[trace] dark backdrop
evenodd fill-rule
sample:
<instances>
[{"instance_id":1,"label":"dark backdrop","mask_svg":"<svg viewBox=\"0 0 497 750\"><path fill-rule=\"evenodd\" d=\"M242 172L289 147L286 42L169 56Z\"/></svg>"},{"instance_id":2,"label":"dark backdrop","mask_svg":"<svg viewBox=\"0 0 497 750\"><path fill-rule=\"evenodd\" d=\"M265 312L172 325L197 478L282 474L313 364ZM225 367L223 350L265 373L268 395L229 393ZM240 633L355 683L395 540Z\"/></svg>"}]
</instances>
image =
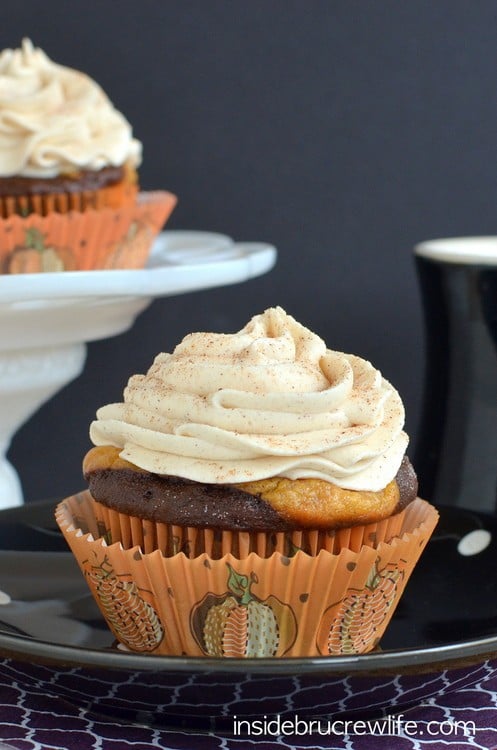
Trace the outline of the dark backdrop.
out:
<instances>
[{"instance_id":1,"label":"dark backdrop","mask_svg":"<svg viewBox=\"0 0 497 750\"><path fill-rule=\"evenodd\" d=\"M56 61L84 70L96 79L131 122L144 145L143 187L170 189L180 197L169 227L221 231L237 239L270 241L280 249L277 267L269 274L244 284L155 301L127 334L90 345L85 372L37 412L15 437L9 455L21 472L26 500L65 495L81 487L80 461L88 446L87 427L98 405L119 399L129 374L145 371L158 351L169 350L190 330L234 331L267 306L278 304L325 338L331 348L351 351L371 360L399 388L407 407L407 427L414 443L418 429L423 370L422 316L412 253L413 243L434 236L495 233L497 142L497 11L496 2L476 0L328 0L187 0L85 0L84 4L62 0L27 0L1 3L0 47L15 46L27 35Z\"/></svg>"}]
</instances>

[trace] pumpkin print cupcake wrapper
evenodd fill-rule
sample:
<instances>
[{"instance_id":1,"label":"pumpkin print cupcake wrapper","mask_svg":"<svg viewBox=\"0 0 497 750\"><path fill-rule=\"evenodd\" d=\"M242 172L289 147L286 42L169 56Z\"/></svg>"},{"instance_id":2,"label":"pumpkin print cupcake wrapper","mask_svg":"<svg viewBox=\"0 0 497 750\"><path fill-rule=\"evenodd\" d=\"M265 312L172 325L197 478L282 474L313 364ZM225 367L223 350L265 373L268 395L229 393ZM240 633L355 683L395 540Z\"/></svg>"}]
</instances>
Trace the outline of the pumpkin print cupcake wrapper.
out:
<instances>
[{"instance_id":1,"label":"pumpkin print cupcake wrapper","mask_svg":"<svg viewBox=\"0 0 497 750\"><path fill-rule=\"evenodd\" d=\"M17 215L0 220L0 272L4 274L121 269L137 269L145 266L153 241L173 210L177 200L174 195L165 191L139 193L136 201L117 208L104 208L99 210L71 211L67 213L51 213L45 217L34 214L24 217Z\"/></svg>"},{"instance_id":2,"label":"pumpkin print cupcake wrapper","mask_svg":"<svg viewBox=\"0 0 497 750\"><path fill-rule=\"evenodd\" d=\"M158 548L147 553L138 545L127 547L115 538L115 533L95 511L96 504L87 491L61 501L56 510L57 521L76 559L108 626L123 648L144 653L216 657L258 657L309 656L366 653L378 645L406 585L410 575L438 520L436 508L421 499L414 500L394 521L399 533L385 542L389 524L384 524L375 539L355 550L345 546L335 553L322 548L314 555L297 548L290 555L275 551L266 558L251 550L241 557L229 552L215 559L205 552L189 559L182 551L165 557Z\"/></svg>"},{"instance_id":3,"label":"pumpkin print cupcake wrapper","mask_svg":"<svg viewBox=\"0 0 497 750\"><path fill-rule=\"evenodd\" d=\"M406 524L411 524L411 516L416 507L409 507L408 512L394 515L380 522L332 531L312 529L270 533L263 532L227 531L166 524L136 517L121 513L93 500L93 512L101 528L105 529L107 543L120 542L126 549L137 546L146 554L158 549L167 557L182 552L186 557L193 558L205 553L215 560L229 553L241 559L254 552L261 557L270 557L275 551L291 558L299 549L313 556L321 550L336 554L345 547L353 551L359 551L364 545L376 548L380 542L388 541L403 534Z\"/></svg>"},{"instance_id":4,"label":"pumpkin print cupcake wrapper","mask_svg":"<svg viewBox=\"0 0 497 750\"><path fill-rule=\"evenodd\" d=\"M15 215L25 216L32 213L42 216L46 216L52 212L65 213L72 211L84 211L92 209L117 208L126 205L130 205L135 202L138 190L137 185L122 179L121 182L95 190L85 190L73 192L54 192L43 194L38 194L14 196L0 196L0 217L5 218Z\"/></svg>"}]
</instances>

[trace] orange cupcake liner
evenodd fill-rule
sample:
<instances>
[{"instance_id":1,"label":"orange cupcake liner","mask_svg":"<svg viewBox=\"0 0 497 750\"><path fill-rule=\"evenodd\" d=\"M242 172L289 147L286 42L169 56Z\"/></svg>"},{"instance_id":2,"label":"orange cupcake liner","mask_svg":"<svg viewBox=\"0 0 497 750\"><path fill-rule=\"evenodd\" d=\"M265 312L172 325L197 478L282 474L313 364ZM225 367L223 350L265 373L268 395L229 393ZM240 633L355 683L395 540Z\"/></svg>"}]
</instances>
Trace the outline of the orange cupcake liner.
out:
<instances>
[{"instance_id":1,"label":"orange cupcake liner","mask_svg":"<svg viewBox=\"0 0 497 750\"><path fill-rule=\"evenodd\" d=\"M181 552L188 558L194 558L205 552L214 560L230 553L241 559L253 552L262 557L269 557L275 552L291 557L300 549L309 555L316 555L322 550L336 555L343 547L357 552L364 546L377 547L380 542L388 542L392 539L403 534L404 515L399 513L379 522L330 531L311 529L277 532L220 531L212 529L174 525L147 520L121 513L93 500L92 509L99 529L104 529L103 535L108 543L119 542L126 549L138 546L146 554L158 550L165 556L169 557Z\"/></svg>"},{"instance_id":2,"label":"orange cupcake liner","mask_svg":"<svg viewBox=\"0 0 497 750\"><path fill-rule=\"evenodd\" d=\"M377 646L390 620L409 578L438 520L438 513L429 503L418 498L403 511L381 523L322 537L323 544L316 542L314 555L299 547L294 533L286 540L267 541L262 554L247 547L243 550L238 539L238 554L227 551L234 535L220 534L216 542L217 558L203 551L190 557L182 551L166 556L157 548L147 552L146 536L159 539L159 532L142 524L143 544L131 544L131 538L119 539L124 524L113 516L114 527L110 526L87 491L61 501L56 510L56 518L107 624L122 647L138 652L171 655L230 657L256 657L309 656L366 653ZM209 549L209 540L204 536L205 549Z\"/></svg>"},{"instance_id":3,"label":"orange cupcake liner","mask_svg":"<svg viewBox=\"0 0 497 750\"><path fill-rule=\"evenodd\" d=\"M99 210L105 208L117 208L127 205L131 205L135 202L138 191L137 177L135 170L127 170L124 178L116 183L105 186L95 190L77 190L69 192L52 192L11 196L0 196L0 218L7 218L14 215L26 216L32 213L45 216L52 212L65 213L73 211Z\"/></svg>"},{"instance_id":4,"label":"orange cupcake liner","mask_svg":"<svg viewBox=\"0 0 497 750\"><path fill-rule=\"evenodd\" d=\"M4 274L106 269L141 268L145 266L154 239L170 215L177 201L176 196L165 191L139 193L134 201L116 208L89 209L84 211L72 210L66 213L53 212L45 216L31 214L27 216L13 215L6 219L0 219L0 271Z\"/></svg>"}]
</instances>

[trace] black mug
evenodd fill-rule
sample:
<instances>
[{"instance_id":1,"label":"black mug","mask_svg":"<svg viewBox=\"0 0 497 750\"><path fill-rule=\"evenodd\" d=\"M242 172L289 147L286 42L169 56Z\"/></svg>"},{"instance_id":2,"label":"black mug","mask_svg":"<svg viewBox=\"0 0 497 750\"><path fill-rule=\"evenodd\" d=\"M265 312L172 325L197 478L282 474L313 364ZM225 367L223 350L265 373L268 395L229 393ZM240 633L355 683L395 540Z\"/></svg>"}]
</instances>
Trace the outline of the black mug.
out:
<instances>
[{"instance_id":1,"label":"black mug","mask_svg":"<svg viewBox=\"0 0 497 750\"><path fill-rule=\"evenodd\" d=\"M491 512L497 510L497 237L466 237L423 242L415 247L415 255L424 312L426 353L424 388L420 427L414 460L420 484L420 495L435 503Z\"/></svg>"}]
</instances>

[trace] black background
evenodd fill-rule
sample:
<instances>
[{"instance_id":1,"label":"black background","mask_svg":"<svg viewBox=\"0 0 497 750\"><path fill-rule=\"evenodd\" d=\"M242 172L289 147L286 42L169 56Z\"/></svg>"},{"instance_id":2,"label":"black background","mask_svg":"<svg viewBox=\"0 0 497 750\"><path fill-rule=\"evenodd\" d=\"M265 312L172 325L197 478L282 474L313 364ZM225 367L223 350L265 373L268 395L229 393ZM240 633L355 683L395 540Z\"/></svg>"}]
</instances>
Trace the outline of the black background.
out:
<instances>
[{"instance_id":1,"label":"black background","mask_svg":"<svg viewBox=\"0 0 497 750\"><path fill-rule=\"evenodd\" d=\"M130 333L89 345L85 372L39 410L14 438L9 455L20 471L26 500L66 495L82 487L81 458L89 446L88 425L99 405L119 399L129 375L146 370L159 350L170 350L190 330L234 331L267 306L278 304L324 338L330 348L353 352L371 360L400 391L407 409L407 427L414 445L418 429L424 364L422 314L412 250L414 243L434 236L495 234L497 142L497 3L477 0L364 0L250 0L85 0L84 4L60 0L25 0L1 3L0 47L17 47L25 35L57 62L83 70L96 79L132 124L145 149L140 181L145 189L168 188L180 198L168 227L219 231L241 240L272 241L279 250L278 264L270 274L243 284L157 300L137 321Z\"/></svg>"}]
</instances>

